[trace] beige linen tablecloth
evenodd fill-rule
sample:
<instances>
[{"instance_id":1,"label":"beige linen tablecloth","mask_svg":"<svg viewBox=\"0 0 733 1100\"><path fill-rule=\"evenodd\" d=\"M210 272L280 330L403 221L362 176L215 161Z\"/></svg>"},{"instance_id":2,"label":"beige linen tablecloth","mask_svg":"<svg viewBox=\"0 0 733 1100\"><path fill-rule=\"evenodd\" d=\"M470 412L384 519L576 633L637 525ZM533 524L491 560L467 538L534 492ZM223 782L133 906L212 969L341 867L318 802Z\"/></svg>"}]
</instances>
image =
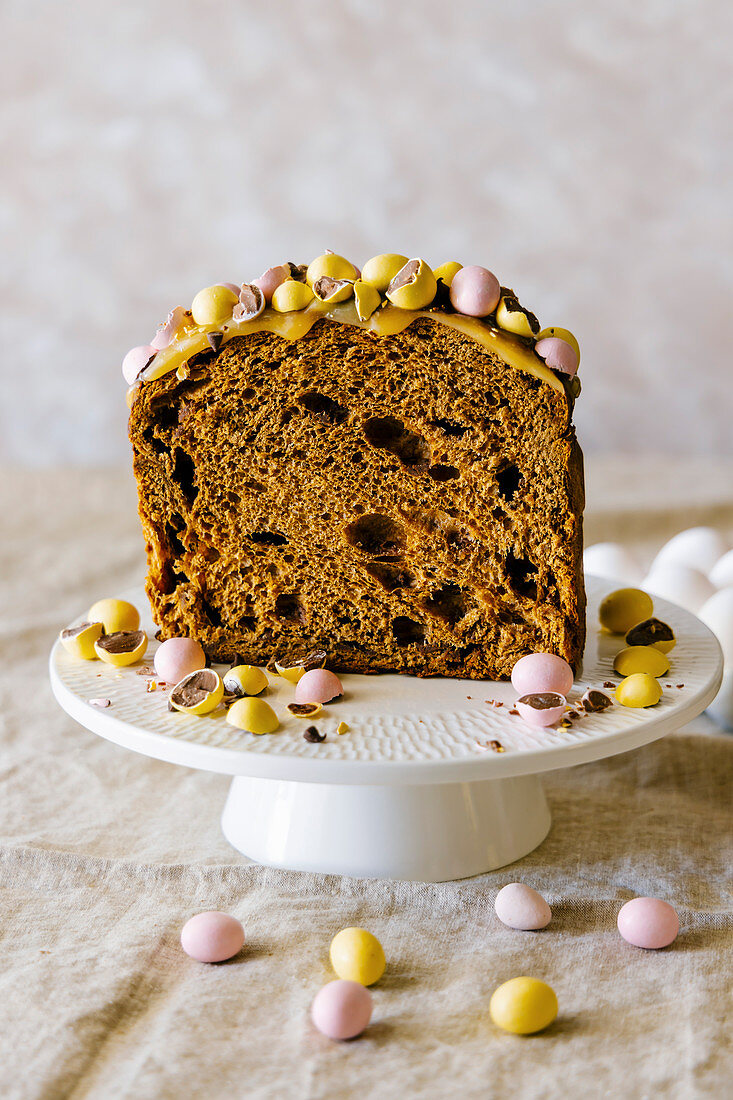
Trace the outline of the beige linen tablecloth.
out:
<instances>
[{"instance_id":1,"label":"beige linen tablecloth","mask_svg":"<svg viewBox=\"0 0 733 1100\"><path fill-rule=\"evenodd\" d=\"M222 840L218 820L229 780L140 757L92 736L63 714L52 699L45 670L48 650L58 629L96 598L138 582L143 568L132 486L124 474L6 473L0 481L2 528L0 571L0 838L2 905L0 913L0 1094L3 1098L116 1097L152 1098L327 1097L724 1097L731 1089L731 786L733 742L703 717L679 733L635 752L546 777L554 824L544 844L519 864L475 879L439 885L365 881L275 871L248 864ZM592 463L589 478L588 541L621 536L646 554L682 525L714 521L733 535L733 468L701 462L677 468L650 463ZM331 974L326 956L331 935L348 923L367 926L382 940L390 965L374 992L375 1020L360 1041L332 1045L309 1022L309 1002ZM522 972L545 978L559 994L560 1016L545 1034L523 1039L498 1032L488 1020L488 998L499 983ZM194 911L224 908L243 920L249 941L244 955L227 964L206 967L185 957L177 943L181 925ZM676 904L682 932L670 950L646 953L625 944L614 929L621 902L639 893L661 896ZM554 909L553 924L543 933L512 933L492 913L496 890L515 878L542 890Z\"/></svg>"}]
</instances>

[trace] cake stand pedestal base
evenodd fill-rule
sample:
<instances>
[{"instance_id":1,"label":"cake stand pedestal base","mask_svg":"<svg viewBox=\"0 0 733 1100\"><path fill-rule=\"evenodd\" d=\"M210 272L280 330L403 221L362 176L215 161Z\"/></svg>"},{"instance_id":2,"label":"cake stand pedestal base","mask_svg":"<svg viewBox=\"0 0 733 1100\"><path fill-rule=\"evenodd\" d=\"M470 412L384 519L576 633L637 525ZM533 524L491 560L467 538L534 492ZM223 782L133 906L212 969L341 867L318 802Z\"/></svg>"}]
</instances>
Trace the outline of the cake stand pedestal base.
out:
<instances>
[{"instance_id":1,"label":"cake stand pedestal base","mask_svg":"<svg viewBox=\"0 0 733 1100\"><path fill-rule=\"evenodd\" d=\"M361 877L436 882L472 876L510 864L534 850L549 833L551 818L539 777L535 775L460 783L390 786L325 784L256 778L238 775L234 777L222 817L222 832L233 847L258 863L287 869Z\"/></svg>"}]
</instances>

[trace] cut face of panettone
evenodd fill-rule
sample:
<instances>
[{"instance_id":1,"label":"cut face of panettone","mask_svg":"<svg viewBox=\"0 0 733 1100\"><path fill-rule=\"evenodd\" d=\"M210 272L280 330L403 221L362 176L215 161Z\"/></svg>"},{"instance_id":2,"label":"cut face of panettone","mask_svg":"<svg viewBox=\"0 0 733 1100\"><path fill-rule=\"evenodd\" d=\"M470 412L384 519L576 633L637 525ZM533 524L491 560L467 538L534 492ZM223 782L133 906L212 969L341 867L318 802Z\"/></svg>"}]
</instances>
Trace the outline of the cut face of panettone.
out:
<instances>
[{"instance_id":1,"label":"cut face of panettone","mask_svg":"<svg viewBox=\"0 0 733 1100\"><path fill-rule=\"evenodd\" d=\"M331 670L506 679L518 658L535 650L556 653L576 668L584 648L585 602L582 569L583 460L571 425L572 390L535 355L530 340L498 331L493 322L447 313L416 312L383 305L371 319L360 324L353 299L326 314L327 303L317 302L302 313L279 314L267 308L245 329L228 329L218 350L184 330L176 360L160 351L132 393L130 431L149 566L147 589L160 637L189 636L198 639L211 658L261 666L274 658L285 667L310 650L324 650Z\"/></svg>"}]
</instances>

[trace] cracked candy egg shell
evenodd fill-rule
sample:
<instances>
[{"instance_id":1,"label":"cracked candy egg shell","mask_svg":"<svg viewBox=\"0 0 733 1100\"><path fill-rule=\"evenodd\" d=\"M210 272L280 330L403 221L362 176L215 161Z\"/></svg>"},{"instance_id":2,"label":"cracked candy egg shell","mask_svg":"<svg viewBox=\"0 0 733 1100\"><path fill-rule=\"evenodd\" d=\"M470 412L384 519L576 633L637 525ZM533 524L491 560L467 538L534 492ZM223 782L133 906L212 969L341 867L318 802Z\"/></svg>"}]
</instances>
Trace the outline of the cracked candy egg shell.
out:
<instances>
[{"instance_id":1,"label":"cracked candy egg shell","mask_svg":"<svg viewBox=\"0 0 733 1100\"><path fill-rule=\"evenodd\" d=\"M331 671L324 669L313 669L303 674L295 687L295 703L327 703L343 694L343 687L339 678Z\"/></svg>"}]
</instances>

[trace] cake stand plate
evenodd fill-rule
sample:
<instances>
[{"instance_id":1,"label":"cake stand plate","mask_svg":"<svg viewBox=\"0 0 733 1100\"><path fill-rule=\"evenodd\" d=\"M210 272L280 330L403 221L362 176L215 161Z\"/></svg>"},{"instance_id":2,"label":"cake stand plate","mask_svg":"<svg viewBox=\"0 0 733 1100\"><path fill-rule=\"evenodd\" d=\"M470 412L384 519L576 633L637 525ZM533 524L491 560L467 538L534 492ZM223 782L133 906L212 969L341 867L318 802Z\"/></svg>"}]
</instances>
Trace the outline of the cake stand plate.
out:
<instances>
[{"instance_id":1,"label":"cake stand plate","mask_svg":"<svg viewBox=\"0 0 733 1100\"><path fill-rule=\"evenodd\" d=\"M597 760L641 746L679 728L704 710L717 693L722 677L722 655L715 637L694 615L662 600L655 600L655 614L672 625L678 640L659 705L636 711L616 705L603 712L575 719L567 728L534 729L510 712L516 694L509 683L386 675L343 675L344 698L327 706L315 721L326 742L313 745L302 738L308 722L289 716L285 706L293 699L293 686L273 675L265 695L282 720L279 732L258 738L227 725L223 708L203 719L168 711L164 690L148 691L156 642L151 641L144 665L120 670L100 662L75 661L57 642L49 658L52 688L61 706L84 727L118 745L164 761L234 776L221 820L224 835L236 849L260 863L292 869L368 877L439 881L470 876L514 862L537 847L548 833L551 821L540 778L543 772ZM616 584L587 576L589 629L583 667L568 700L577 702L587 686L619 681L611 663L624 642L597 629L598 603ZM144 627L152 640L155 630L142 588L122 594L141 609ZM111 701L105 710L89 702L99 698ZM343 736L335 732L341 720L350 727Z\"/></svg>"}]
</instances>

